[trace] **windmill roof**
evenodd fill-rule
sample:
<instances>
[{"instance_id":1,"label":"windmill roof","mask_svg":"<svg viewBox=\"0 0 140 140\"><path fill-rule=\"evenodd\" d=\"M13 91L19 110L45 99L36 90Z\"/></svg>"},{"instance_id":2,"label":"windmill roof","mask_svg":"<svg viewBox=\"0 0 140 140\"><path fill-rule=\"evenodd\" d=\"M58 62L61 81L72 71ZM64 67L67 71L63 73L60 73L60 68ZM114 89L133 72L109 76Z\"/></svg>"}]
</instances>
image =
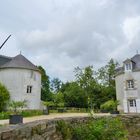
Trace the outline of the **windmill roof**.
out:
<instances>
[{"instance_id":1,"label":"windmill roof","mask_svg":"<svg viewBox=\"0 0 140 140\"><path fill-rule=\"evenodd\" d=\"M12 58L7 57L7 62L5 64L1 65L0 64L0 68L21 68L34 70L38 70L38 68L26 58L22 55L20 54ZM2 60L4 58L3 56Z\"/></svg>"}]
</instances>

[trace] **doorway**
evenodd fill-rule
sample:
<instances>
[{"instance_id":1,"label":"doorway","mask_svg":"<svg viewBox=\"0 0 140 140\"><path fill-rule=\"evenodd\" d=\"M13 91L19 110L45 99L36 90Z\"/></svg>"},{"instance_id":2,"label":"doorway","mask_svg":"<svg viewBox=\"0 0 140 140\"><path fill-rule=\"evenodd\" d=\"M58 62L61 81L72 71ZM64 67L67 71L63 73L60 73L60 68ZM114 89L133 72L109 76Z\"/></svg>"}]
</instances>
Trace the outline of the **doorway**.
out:
<instances>
[{"instance_id":1,"label":"doorway","mask_svg":"<svg viewBox=\"0 0 140 140\"><path fill-rule=\"evenodd\" d=\"M131 113L136 113L137 112L136 99L129 99L128 102L128 111Z\"/></svg>"}]
</instances>

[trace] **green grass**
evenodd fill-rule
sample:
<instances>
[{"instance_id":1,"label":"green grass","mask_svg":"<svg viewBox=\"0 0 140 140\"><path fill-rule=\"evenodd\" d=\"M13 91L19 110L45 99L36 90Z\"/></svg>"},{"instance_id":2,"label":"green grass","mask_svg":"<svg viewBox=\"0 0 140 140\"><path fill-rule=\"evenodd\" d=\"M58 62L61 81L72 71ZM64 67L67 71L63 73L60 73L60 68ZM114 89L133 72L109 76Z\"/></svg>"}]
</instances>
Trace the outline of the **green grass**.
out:
<instances>
[{"instance_id":1,"label":"green grass","mask_svg":"<svg viewBox=\"0 0 140 140\"><path fill-rule=\"evenodd\" d=\"M39 110L24 110L24 111L17 113L23 115L23 117L29 117L36 116L43 115L43 111ZM8 112L0 112L0 120L9 119L9 115L11 115L15 113L11 111L6 111Z\"/></svg>"}]
</instances>

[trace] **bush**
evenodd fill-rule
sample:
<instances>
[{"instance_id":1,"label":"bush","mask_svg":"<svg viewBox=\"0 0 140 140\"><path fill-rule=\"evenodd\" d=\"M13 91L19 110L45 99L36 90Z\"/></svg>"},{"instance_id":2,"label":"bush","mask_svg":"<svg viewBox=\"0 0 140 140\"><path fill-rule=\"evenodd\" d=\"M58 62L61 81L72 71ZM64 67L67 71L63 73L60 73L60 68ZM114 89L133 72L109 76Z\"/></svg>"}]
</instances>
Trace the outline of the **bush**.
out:
<instances>
[{"instance_id":1,"label":"bush","mask_svg":"<svg viewBox=\"0 0 140 140\"><path fill-rule=\"evenodd\" d=\"M43 111L41 110L23 110L21 113L22 116L23 114L23 117L27 117L36 116L43 115Z\"/></svg>"},{"instance_id":2,"label":"bush","mask_svg":"<svg viewBox=\"0 0 140 140\"><path fill-rule=\"evenodd\" d=\"M25 100L23 101L12 101L9 103L9 107L14 111L14 114L18 114L20 110L21 111L24 107L27 107L27 101Z\"/></svg>"},{"instance_id":3,"label":"bush","mask_svg":"<svg viewBox=\"0 0 140 140\"><path fill-rule=\"evenodd\" d=\"M6 107L7 102L9 101L10 97L9 91L7 90L5 86L3 86L0 82L0 112L4 111Z\"/></svg>"},{"instance_id":4,"label":"bush","mask_svg":"<svg viewBox=\"0 0 140 140\"><path fill-rule=\"evenodd\" d=\"M110 100L101 105L100 109L101 107L101 110L109 111L108 112L117 110L118 101Z\"/></svg>"},{"instance_id":5,"label":"bush","mask_svg":"<svg viewBox=\"0 0 140 140\"><path fill-rule=\"evenodd\" d=\"M7 119L9 119L9 114L10 116L11 112L0 112L0 120Z\"/></svg>"},{"instance_id":6,"label":"bush","mask_svg":"<svg viewBox=\"0 0 140 140\"><path fill-rule=\"evenodd\" d=\"M121 119L115 118L97 118L99 119L88 121L90 122L79 124L73 124L67 123L63 121L62 123L62 121L57 124L57 131L59 131L64 139L65 140L70 140L68 139L77 140L126 140L127 134L127 130L126 132L125 128L120 120Z\"/></svg>"}]
</instances>

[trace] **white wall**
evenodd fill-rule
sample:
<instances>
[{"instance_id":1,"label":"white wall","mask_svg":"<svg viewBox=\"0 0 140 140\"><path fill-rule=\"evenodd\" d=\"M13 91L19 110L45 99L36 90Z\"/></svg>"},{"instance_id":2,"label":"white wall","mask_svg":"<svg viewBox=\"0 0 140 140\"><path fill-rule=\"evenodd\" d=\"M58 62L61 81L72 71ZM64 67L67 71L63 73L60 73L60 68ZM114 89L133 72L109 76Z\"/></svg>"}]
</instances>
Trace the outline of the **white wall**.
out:
<instances>
[{"instance_id":1,"label":"white wall","mask_svg":"<svg viewBox=\"0 0 140 140\"><path fill-rule=\"evenodd\" d=\"M120 111L124 111L124 106L123 108L124 104L123 106L124 102L123 104L124 94L124 77L122 73L120 76L119 74L116 78L115 76L116 90L116 97L119 102L118 109Z\"/></svg>"},{"instance_id":2,"label":"white wall","mask_svg":"<svg viewBox=\"0 0 140 140\"><path fill-rule=\"evenodd\" d=\"M115 80L116 84L116 92L117 100L121 101L120 102L120 105L118 106L118 110L123 111L126 113L128 112L127 105L127 99L131 98L135 98L137 101L138 112L140 113L140 101L139 103L140 95L140 71L136 71L138 72L126 72L123 74L119 74L121 75L116 76ZM132 79L134 80L134 84L135 88L131 90L126 90L126 80L130 80Z\"/></svg>"},{"instance_id":3,"label":"white wall","mask_svg":"<svg viewBox=\"0 0 140 140\"><path fill-rule=\"evenodd\" d=\"M30 70L26 69L10 68L6 68L8 69L0 69L0 82L6 86L10 93L10 96L11 100L20 101L27 100L28 102L28 108L31 109L40 109L40 105L41 91L41 74L37 71ZM27 85L32 85L32 93L27 93Z\"/></svg>"}]
</instances>

